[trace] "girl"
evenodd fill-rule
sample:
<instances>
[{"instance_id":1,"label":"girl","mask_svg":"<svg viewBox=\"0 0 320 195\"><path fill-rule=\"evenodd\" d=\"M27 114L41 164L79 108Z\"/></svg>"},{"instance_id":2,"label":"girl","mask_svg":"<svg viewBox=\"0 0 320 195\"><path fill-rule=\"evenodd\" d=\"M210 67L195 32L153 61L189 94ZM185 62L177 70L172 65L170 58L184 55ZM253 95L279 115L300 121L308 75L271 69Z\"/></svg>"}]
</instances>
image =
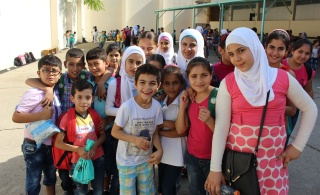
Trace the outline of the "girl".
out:
<instances>
[{"instance_id":1,"label":"girl","mask_svg":"<svg viewBox=\"0 0 320 195\"><path fill-rule=\"evenodd\" d=\"M119 45L115 44L110 44L106 49L107 57L108 63L109 61L109 66L113 68L114 69L113 74L112 76L117 77L119 76L119 72L121 57L121 49Z\"/></svg>"},{"instance_id":2,"label":"girl","mask_svg":"<svg viewBox=\"0 0 320 195\"><path fill-rule=\"evenodd\" d=\"M296 77L295 76L294 72L290 69L290 67L283 65L281 62L284 58L287 52L290 42L290 37L288 33L284 30L280 29L274 29L269 35L266 40L265 47L266 52L269 64L269 66L276 68L282 69L288 72L294 77ZM287 100L287 105L285 111L286 119L287 141L288 142L290 136L292 131L291 121L291 117L295 115L296 111L296 108L290 100Z\"/></svg>"},{"instance_id":3,"label":"girl","mask_svg":"<svg viewBox=\"0 0 320 195\"><path fill-rule=\"evenodd\" d=\"M305 64L308 60L310 57L312 50L312 44L306 39L298 39L293 45L291 50L292 56L291 58L288 58L282 61L283 64L290 67L293 72L295 73L296 79L307 93L308 93L311 98L313 98L313 96L312 81L315 74L315 72L312 68ZM297 111L295 115L291 118L292 128L293 130L294 128L296 123L299 115L299 111Z\"/></svg>"},{"instance_id":4,"label":"girl","mask_svg":"<svg viewBox=\"0 0 320 195\"><path fill-rule=\"evenodd\" d=\"M161 55L165 58L166 64L167 65L172 64L173 62L174 53L173 40L171 34L167 33L168 32L165 32L161 33L158 39L158 43L159 43L158 47L155 52L156 54L160 54Z\"/></svg>"},{"instance_id":5,"label":"girl","mask_svg":"<svg viewBox=\"0 0 320 195\"><path fill-rule=\"evenodd\" d=\"M319 47L320 40L314 40L313 43L312 53L311 60L311 65L314 71L316 71L318 63L319 53L320 52Z\"/></svg>"},{"instance_id":6,"label":"girl","mask_svg":"<svg viewBox=\"0 0 320 195\"><path fill-rule=\"evenodd\" d=\"M119 45L120 48L120 45L121 39L120 32L117 28L116 33L116 38L115 36L116 41L116 44Z\"/></svg>"},{"instance_id":7,"label":"girl","mask_svg":"<svg viewBox=\"0 0 320 195\"><path fill-rule=\"evenodd\" d=\"M131 46L126 49L123 55L120 68L120 75L109 83L107 99L106 100L105 111L108 116L116 116L118 110L121 104L132 97L133 97L136 92L134 85L134 74L137 67L145 63L144 53L139 47L135 46ZM116 153L118 140L112 137L111 136L111 129L106 131L107 135L106 150L109 150L106 155L109 154L109 158L107 158L107 166L111 167L111 170L108 171L113 174L111 181L110 191L110 195L115 195L119 194L119 183L118 170L116 166L116 161L115 157ZM121 88L125 89L127 90L121 90ZM119 47L118 45L115 46Z\"/></svg>"},{"instance_id":8,"label":"girl","mask_svg":"<svg viewBox=\"0 0 320 195\"><path fill-rule=\"evenodd\" d=\"M98 27L94 27L93 36L93 41L94 43L98 43L98 38L99 32L97 28Z\"/></svg>"},{"instance_id":9,"label":"girl","mask_svg":"<svg viewBox=\"0 0 320 195\"><path fill-rule=\"evenodd\" d=\"M225 46L225 42L228 35L229 34L223 34L220 38L219 47L218 45L218 50L221 56L221 61L213 65L213 77L211 83L211 85L215 87L219 87L221 81L230 73L234 71L234 67L230 61L230 57L227 52Z\"/></svg>"},{"instance_id":10,"label":"girl","mask_svg":"<svg viewBox=\"0 0 320 195\"><path fill-rule=\"evenodd\" d=\"M317 108L315 104L312 100L299 85L297 81L289 74L285 71L268 66L268 60L263 47L260 42L255 32L245 27L236 29L230 33L226 41L227 50L232 63L235 67L234 73L230 74L221 82L217 99L215 132L212 141L211 170L205 185L206 190L211 194L219 194L221 182L224 180L221 172L221 166L222 158L225 146L229 149L241 152L246 152L253 153L257 140L263 107L264 107L268 91L270 91L269 102L265 118L263 129L257 154L257 172L260 190L261 195L270 194L288 194L288 171L287 166L289 161L298 158L307 142L316 120L317 116ZM303 115L301 125L297 136L293 143L284 149L286 138L284 120L278 120L284 118L285 104L287 96L302 111ZM239 189L241 194L245 194L245 189Z\"/></svg>"},{"instance_id":11,"label":"girl","mask_svg":"<svg viewBox=\"0 0 320 195\"><path fill-rule=\"evenodd\" d=\"M159 132L161 139L161 143L163 151L161 162L158 166L159 175L159 183L158 192L163 195L172 195L176 194L176 183L179 176L184 165L184 157L186 149L186 133L179 135L175 129L175 121L177 117L179 111L180 93L183 88L184 84L184 79L181 71L178 67L173 65L170 65L161 71L161 79L162 87L167 95L162 103L163 121L162 129ZM185 123L189 122L186 119L184 122Z\"/></svg>"},{"instance_id":12,"label":"girl","mask_svg":"<svg viewBox=\"0 0 320 195\"><path fill-rule=\"evenodd\" d=\"M187 68L187 66L190 60L197 56L202 57L204 57L204 40L200 32L194 29L186 29L181 33L179 41L179 49L177 57L177 63L178 67L182 70L184 77L187 82L187 84L189 84L185 72Z\"/></svg>"},{"instance_id":13,"label":"girl","mask_svg":"<svg viewBox=\"0 0 320 195\"><path fill-rule=\"evenodd\" d=\"M163 56L159 54L153 54L149 56L146 61L148 61L146 62L155 66L161 71L166 65L166 64L165 60Z\"/></svg>"},{"instance_id":14,"label":"girl","mask_svg":"<svg viewBox=\"0 0 320 195\"><path fill-rule=\"evenodd\" d=\"M189 102L188 93L184 90L180 97L180 109L175 124L176 130L180 135L187 131L189 124L185 122L186 118L189 118L190 122L190 127L187 142L187 153L185 159L188 172L189 186L191 194L206 194L204 188L204 184L210 168L211 149L212 137L215 123L211 111L215 111L213 107L209 112L208 107L215 104L215 96L210 94L216 94L217 89L211 86L210 87L211 75L211 68L209 63L204 57L196 57L190 61L187 67L186 72L190 83L190 87L196 92L195 100L190 103L188 110L187 109Z\"/></svg>"},{"instance_id":15,"label":"girl","mask_svg":"<svg viewBox=\"0 0 320 195\"><path fill-rule=\"evenodd\" d=\"M150 31L146 31L140 35L138 41L138 46L143 50L145 54L145 58L147 59L150 55L154 54L156 49L158 46L158 39L156 34Z\"/></svg>"}]
</instances>

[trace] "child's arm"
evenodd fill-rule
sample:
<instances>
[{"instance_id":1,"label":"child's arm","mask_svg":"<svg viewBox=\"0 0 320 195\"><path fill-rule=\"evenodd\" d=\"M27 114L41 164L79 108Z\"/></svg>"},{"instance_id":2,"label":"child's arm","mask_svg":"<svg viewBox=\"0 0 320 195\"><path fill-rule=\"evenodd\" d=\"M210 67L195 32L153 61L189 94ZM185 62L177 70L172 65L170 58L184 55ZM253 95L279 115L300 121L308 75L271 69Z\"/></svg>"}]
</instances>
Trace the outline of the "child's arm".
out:
<instances>
[{"instance_id":1,"label":"child's arm","mask_svg":"<svg viewBox=\"0 0 320 195\"><path fill-rule=\"evenodd\" d=\"M161 136L173 138L179 137L183 137L187 135L187 130L186 132L182 134L178 134L178 133L175 128L175 121L165 120L164 120L162 125L159 126L159 135ZM168 128L165 130L163 130L163 126L164 127Z\"/></svg>"},{"instance_id":2,"label":"child's arm","mask_svg":"<svg viewBox=\"0 0 320 195\"><path fill-rule=\"evenodd\" d=\"M89 151L88 154L89 154L89 158L91 158L95 156L96 149L104 142L106 138L105 131L103 128L101 131L100 129L100 134L98 139L97 139L92 147Z\"/></svg>"},{"instance_id":3,"label":"child's arm","mask_svg":"<svg viewBox=\"0 0 320 195\"><path fill-rule=\"evenodd\" d=\"M159 131L158 133L159 129L159 125L158 125L155 130L155 133L154 131L152 142L153 140L153 144L157 150L150 155L148 162L152 164L159 164L161 160L163 153L163 152L160 140Z\"/></svg>"},{"instance_id":4,"label":"child's arm","mask_svg":"<svg viewBox=\"0 0 320 195\"><path fill-rule=\"evenodd\" d=\"M81 158L88 159L88 155L85 150L85 147L82 147L69 144L65 143L63 140L65 136L65 133L59 132L56 139L55 144L56 147L61 149L67 151L77 152Z\"/></svg>"},{"instance_id":5,"label":"child's arm","mask_svg":"<svg viewBox=\"0 0 320 195\"><path fill-rule=\"evenodd\" d=\"M25 82L25 84L29 85L30 87L34 87L39 89L43 91L45 91L45 96L41 102L43 107L44 106L48 104L49 105L51 105L52 104L54 95L53 94L53 87L49 87L42 83L40 79L38 78L28 78Z\"/></svg>"},{"instance_id":6,"label":"child's arm","mask_svg":"<svg viewBox=\"0 0 320 195\"><path fill-rule=\"evenodd\" d=\"M178 116L177 116L175 124L176 132L177 130L178 134L182 134L186 132L189 126L187 122L186 123L187 119L185 118L188 118L186 110L187 107L189 102L188 92L185 89L182 93L181 91L180 100L180 104Z\"/></svg>"},{"instance_id":7,"label":"child's arm","mask_svg":"<svg viewBox=\"0 0 320 195\"><path fill-rule=\"evenodd\" d=\"M215 121L211 116L211 115L210 111L206 108L202 106L201 106L199 111L199 115L198 118L203 122L210 128L213 133L214 131Z\"/></svg>"},{"instance_id":8,"label":"child's arm","mask_svg":"<svg viewBox=\"0 0 320 195\"><path fill-rule=\"evenodd\" d=\"M35 122L35 121L51 119L54 110L53 109L53 108L47 105L47 106L44 107L41 112L34 113L20 112L16 111L14 112L12 117L12 121L16 123L26 123Z\"/></svg>"},{"instance_id":9,"label":"child's arm","mask_svg":"<svg viewBox=\"0 0 320 195\"><path fill-rule=\"evenodd\" d=\"M106 98L106 90L104 84L110 79L112 75L114 70L112 69L114 68L108 67L107 66L106 70L100 80L97 84L98 86L97 85L97 90L96 95L97 95L99 100L102 101L100 100L105 100Z\"/></svg>"},{"instance_id":10,"label":"child's arm","mask_svg":"<svg viewBox=\"0 0 320 195\"><path fill-rule=\"evenodd\" d=\"M111 133L111 135L117 139L124 141L133 143L141 149L147 151L145 150L149 150L150 146L149 141L142 137L139 137L134 135L130 135L124 132L122 127L118 126L115 121Z\"/></svg>"},{"instance_id":11,"label":"child's arm","mask_svg":"<svg viewBox=\"0 0 320 195\"><path fill-rule=\"evenodd\" d=\"M106 99L105 108L105 112L107 116L116 116L117 112L119 108L116 108L115 105L115 100L117 84L116 78L109 83L107 94L108 94Z\"/></svg>"}]
</instances>

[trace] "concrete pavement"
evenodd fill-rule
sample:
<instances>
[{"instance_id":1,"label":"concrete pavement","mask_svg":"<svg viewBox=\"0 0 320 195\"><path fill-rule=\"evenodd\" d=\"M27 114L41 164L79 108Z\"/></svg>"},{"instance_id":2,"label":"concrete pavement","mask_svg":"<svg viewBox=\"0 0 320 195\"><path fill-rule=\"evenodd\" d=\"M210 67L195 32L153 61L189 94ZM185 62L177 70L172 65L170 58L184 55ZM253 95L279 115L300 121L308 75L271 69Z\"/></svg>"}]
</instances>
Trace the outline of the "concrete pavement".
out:
<instances>
[{"instance_id":1,"label":"concrete pavement","mask_svg":"<svg viewBox=\"0 0 320 195\"><path fill-rule=\"evenodd\" d=\"M12 122L11 118L15 108L25 91L29 88L25 83L25 79L37 77L37 62L36 62L17 68L13 68L8 71L0 71L0 99L1 104L0 131L0 181L1 185L0 190L1 195L7 194L14 195L24 194L25 176L25 167L23 157L21 150L21 145L23 138L23 130L24 124L17 124ZM320 194L320 182L319 178L320 174L320 140L320 120L318 115L318 120L307 145L300 158L294 161L289 164L289 170L290 176L289 180L290 186L290 195L297 195L306 194L315 195ZM320 77L318 72L313 81L313 85L315 101L318 106L320 105ZM179 195L189 195L187 179L182 177L182 187ZM82 49L86 52L97 45L92 43L87 43L75 46ZM217 61L217 57L212 55L215 53L211 50L209 60L212 64ZM63 61L65 56L66 50L64 50L57 54L56 55ZM58 194L63 194L60 185L60 181L58 180L56 189ZM45 189L43 186L40 194L45 194ZM296 131L293 132L292 139L294 139L296 135ZM177 45L175 49L177 52Z\"/></svg>"}]
</instances>

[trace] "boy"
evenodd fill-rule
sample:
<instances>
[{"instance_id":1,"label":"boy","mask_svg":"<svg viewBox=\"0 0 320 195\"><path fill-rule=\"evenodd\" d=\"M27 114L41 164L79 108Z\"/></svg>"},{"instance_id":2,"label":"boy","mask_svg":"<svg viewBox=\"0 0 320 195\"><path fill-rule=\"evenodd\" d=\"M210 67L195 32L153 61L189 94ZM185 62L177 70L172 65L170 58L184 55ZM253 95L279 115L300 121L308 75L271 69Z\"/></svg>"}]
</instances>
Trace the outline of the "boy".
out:
<instances>
[{"instance_id":1,"label":"boy","mask_svg":"<svg viewBox=\"0 0 320 195\"><path fill-rule=\"evenodd\" d=\"M95 179L91 181L91 183L94 189L94 194L103 194L103 184L105 165L104 153L101 145L105 139L105 134L104 130L96 129L101 120L98 114L91 108L91 104L93 101L93 87L88 81L80 80L72 86L71 101L74 103L75 107L68 110L62 117L59 126L62 131L58 133L55 144L57 148L68 151L72 151L72 157L71 162L73 163L69 174L72 175L76 164L80 157L87 159L92 159ZM88 185L79 183L74 181L75 185L76 185L75 194L86 194L88 190ZM96 142L87 153L85 150L85 145L88 138ZM72 145L64 142L65 135L67 136L69 141L73 143Z\"/></svg>"},{"instance_id":2,"label":"boy","mask_svg":"<svg viewBox=\"0 0 320 195\"><path fill-rule=\"evenodd\" d=\"M102 31L102 33L99 37L99 43L100 41L99 47L102 48L103 48L107 37L106 35L106 31Z\"/></svg>"},{"instance_id":3,"label":"boy","mask_svg":"<svg viewBox=\"0 0 320 195\"><path fill-rule=\"evenodd\" d=\"M40 184L42 171L44 175L43 185L46 185L46 194L55 195L56 171L52 156L51 137L46 139L39 148L36 147L36 143L30 133L25 128L24 133L24 140L22 146L22 148L26 165L26 194L39 194L41 186ZM31 88L25 93L15 111L12 118L13 122L20 123L28 123L37 121L50 119L55 123L61 113L60 104L55 92L54 93L54 100L52 104L48 104L44 107L40 104L44 96L44 92L36 88ZM62 64L59 58L53 55L46 55L39 60L37 73L42 83L49 87L53 87L58 81L61 75Z\"/></svg>"},{"instance_id":4,"label":"boy","mask_svg":"<svg viewBox=\"0 0 320 195\"><path fill-rule=\"evenodd\" d=\"M137 179L138 193L145 195L155 194L153 164L157 164L160 162L162 155L162 149L160 142L158 131L160 125L163 123L162 110L160 103L152 98L157 91L160 85L160 73L157 68L149 64L144 64L138 68L135 74L135 79L134 84L138 92L138 95L128 100L122 104L117 113L114 125L112 129L112 136L119 139L117 152L116 156L119 173L120 183L120 194L136 194L135 186ZM152 154L152 143L156 147L157 151Z\"/></svg>"}]
</instances>

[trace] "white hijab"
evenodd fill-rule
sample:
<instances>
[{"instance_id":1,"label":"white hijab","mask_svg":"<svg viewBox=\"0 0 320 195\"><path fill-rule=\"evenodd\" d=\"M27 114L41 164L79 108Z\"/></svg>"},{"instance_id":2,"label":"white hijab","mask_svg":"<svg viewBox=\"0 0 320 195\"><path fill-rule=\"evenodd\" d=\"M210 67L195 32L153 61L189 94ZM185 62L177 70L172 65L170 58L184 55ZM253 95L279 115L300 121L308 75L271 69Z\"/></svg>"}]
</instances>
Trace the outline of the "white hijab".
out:
<instances>
[{"instance_id":1,"label":"white hijab","mask_svg":"<svg viewBox=\"0 0 320 195\"><path fill-rule=\"evenodd\" d=\"M155 54L159 54L163 56L166 62L166 65L172 64L172 59L174 54L173 39L170 33L166 32L164 32L160 34L158 38L158 47L155 52ZM170 40L168 40L170 45L169 44L169 48L167 52L163 53L160 48L160 41L162 37L166 37Z\"/></svg>"},{"instance_id":2,"label":"white hijab","mask_svg":"<svg viewBox=\"0 0 320 195\"><path fill-rule=\"evenodd\" d=\"M197 30L202 34L203 30L202 26L197 26L196 29Z\"/></svg>"},{"instance_id":3,"label":"white hijab","mask_svg":"<svg viewBox=\"0 0 320 195\"><path fill-rule=\"evenodd\" d=\"M185 74L186 69L189 62L191 60L195 57L204 57L204 41L203 37L200 32L194 29L185 29L181 34L179 40L179 49L177 57L177 64L178 66L182 71ZM194 57L190 59L186 59L182 54L181 49L182 40L186 37L188 37L188 36L193 38L196 40L198 48L197 52Z\"/></svg>"},{"instance_id":4,"label":"white hijab","mask_svg":"<svg viewBox=\"0 0 320 195\"><path fill-rule=\"evenodd\" d=\"M143 51L140 47L136 46L131 46L127 48L123 54L121 62L120 72L119 73L121 77L121 102L123 103L128 100L132 98L138 94L134 85L134 75L133 77L128 75L125 69L126 61L129 55L130 56L132 54L140 54L142 57L142 64L145 64L146 61L144 52Z\"/></svg>"},{"instance_id":5,"label":"white hijab","mask_svg":"<svg viewBox=\"0 0 320 195\"><path fill-rule=\"evenodd\" d=\"M241 72L240 70L235 67L234 73L235 75L235 79L239 87L241 92L247 101L253 106L264 106L265 104L267 93L270 89L269 101L273 100L275 96L272 87L276 79L278 70L269 66L268 61L265 50L258 38L255 32L248 28L242 27L234 30L229 34L226 40L226 49L228 45L234 43L243 45L249 48L252 53L254 59L254 63L251 69L245 72Z\"/></svg>"}]
</instances>

